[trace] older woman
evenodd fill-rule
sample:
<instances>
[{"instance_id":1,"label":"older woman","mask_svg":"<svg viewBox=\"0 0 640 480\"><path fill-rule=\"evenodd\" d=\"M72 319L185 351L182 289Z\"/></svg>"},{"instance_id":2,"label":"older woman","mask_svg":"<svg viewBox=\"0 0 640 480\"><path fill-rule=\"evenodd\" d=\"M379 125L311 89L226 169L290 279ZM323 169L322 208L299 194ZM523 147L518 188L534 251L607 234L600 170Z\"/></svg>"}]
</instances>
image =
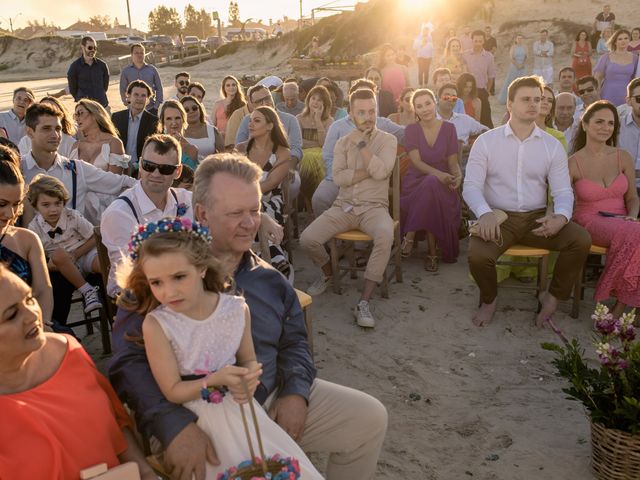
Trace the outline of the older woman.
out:
<instances>
[{"instance_id":1,"label":"older woman","mask_svg":"<svg viewBox=\"0 0 640 480\"><path fill-rule=\"evenodd\" d=\"M462 175L458 161L458 142L454 124L440 120L436 116L436 97L429 89L419 89L413 94L412 101L418 122L407 126L405 132L405 147L412 163L402 181L400 202L401 216L401 226L405 235L401 251L404 256L410 256L417 233L426 233L428 244L428 252L424 266L427 271L434 272L438 270L437 244L442 252L443 262L455 262L459 252L458 232L461 217L459 191Z\"/></svg>"},{"instance_id":2,"label":"older woman","mask_svg":"<svg viewBox=\"0 0 640 480\"><path fill-rule=\"evenodd\" d=\"M498 99L501 104L506 104L509 84L518 78L527 75L526 63L528 55L527 48L524 42L524 38L522 34L519 33L515 36L514 41L509 50L510 64L501 90Z\"/></svg>"},{"instance_id":3,"label":"older woman","mask_svg":"<svg viewBox=\"0 0 640 480\"><path fill-rule=\"evenodd\" d=\"M205 112L202 103L195 97L188 95L180 100L186 112L188 125L184 132L185 140L196 147L198 152L198 163L207 156L224 150L224 140L215 126L206 123L205 116Z\"/></svg>"},{"instance_id":4,"label":"older woman","mask_svg":"<svg viewBox=\"0 0 640 480\"><path fill-rule=\"evenodd\" d=\"M227 121L236 110L243 107L247 104L240 82L233 75L228 75L223 78L220 92L221 98L214 103L213 110L213 123L218 129L223 136L225 134Z\"/></svg>"},{"instance_id":5,"label":"older woman","mask_svg":"<svg viewBox=\"0 0 640 480\"><path fill-rule=\"evenodd\" d=\"M598 60L604 55L609 52L609 46L608 44L612 34L614 33L611 27L606 27L601 33L596 46L596 52L598 56Z\"/></svg>"},{"instance_id":6,"label":"older woman","mask_svg":"<svg viewBox=\"0 0 640 480\"><path fill-rule=\"evenodd\" d=\"M62 131L61 141L57 152L62 156L69 158L73 150L76 140L75 136L76 134L73 118L66 108L58 99L51 96L47 96L42 98L39 103L46 103L59 110L63 115L61 119ZM28 135L24 135L18 145L21 155L24 156L31 152L31 139Z\"/></svg>"},{"instance_id":7,"label":"older woman","mask_svg":"<svg viewBox=\"0 0 640 480\"><path fill-rule=\"evenodd\" d=\"M571 49L572 61L572 67L574 70L576 79L591 75L592 73L592 68L591 57L593 53L589 36L586 30L581 30L576 37Z\"/></svg>"},{"instance_id":8,"label":"older woman","mask_svg":"<svg viewBox=\"0 0 640 480\"><path fill-rule=\"evenodd\" d=\"M625 29L620 29L613 34L609 41L609 46L610 52L603 55L599 60L594 70L594 77L597 79L600 86L600 97L613 103L616 107L625 103L626 98L626 86L634 77L638 61L638 55L628 51L627 47L631 38L630 32Z\"/></svg>"},{"instance_id":9,"label":"older woman","mask_svg":"<svg viewBox=\"0 0 640 480\"><path fill-rule=\"evenodd\" d=\"M463 73L467 71L466 65L462 57L462 46L460 40L454 36L454 37L448 39L444 53L444 54L439 63L439 67L448 69L451 73L451 78L453 82L456 82L459 76Z\"/></svg>"},{"instance_id":10,"label":"older woman","mask_svg":"<svg viewBox=\"0 0 640 480\"><path fill-rule=\"evenodd\" d=\"M0 469L0 478L17 480L46 479L78 479L83 469L104 463L110 468L129 461L137 462L143 480L152 480L156 478L137 446L129 429L133 424L109 383L99 372L83 348L73 337L43 332L43 314L36 298L28 285L4 266L0 264L0 288L3 293L0 299L0 408L2 415Z\"/></svg>"},{"instance_id":11,"label":"older woman","mask_svg":"<svg viewBox=\"0 0 640 480\"><path fill-rule=\"evenodd\" d=\"M631 40L627 48L630 52L633 52L640 53L640 28L636 27L631 30Z\"/></svg>"},{"instance_id":12,"label":"older woman","mask_svg":"<svg viewBox=\"0 0 640 480\"><path fill-rule=\"evenodd\" d=\"M616 146L620 123L616 107L605 100L591 103L582 116L574 142L575 154L569 158L569 169L575 192L576 202L573 220L588 230L594 244L608 248L604 270L597 284L594 299L598 302L614 296L617 301L612 311L614 318L622 314L626 305L640 308L640 224L637 219L640 208L640 203L635 186L635 165L631 155Z\"/></svg>"},{"instance_id":13,"label":"older woman","mask_svg":"<svg viewBox=\"0 0 640 480\"><path fill-rule=\"evenodd\" d=\"M163 104L160 111L159 120L159 128L161 132L171 135L180 142L182 149L182 163L187 165L195 171L198 164L198 151L197 147L187 141L184 136L184 132L186 125L187 114L183 106L179 101L173 100L166 100Z\"/></svg>"}]
</instances>

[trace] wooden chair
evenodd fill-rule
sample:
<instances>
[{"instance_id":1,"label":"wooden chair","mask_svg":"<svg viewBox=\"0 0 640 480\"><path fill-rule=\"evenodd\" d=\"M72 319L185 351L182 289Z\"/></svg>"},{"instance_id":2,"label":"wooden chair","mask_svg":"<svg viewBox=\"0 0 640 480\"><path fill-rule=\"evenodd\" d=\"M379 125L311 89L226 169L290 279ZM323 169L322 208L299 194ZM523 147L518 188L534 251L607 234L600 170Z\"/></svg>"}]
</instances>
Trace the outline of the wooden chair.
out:
<instances>
[{"instance_id":1,"label":"wooden chair","mask_svg":"<svg viewBox=\"0 0 640 480\"><path fill-rule=\"evenodd\" d=\"M64 326L71 328L85 325L87 330L87 335L94 334L93 323L99 322L100 327L101 339L103 350L103 354L107 355L111 353L110 320L107 311L107 298L105 285L99 280L98 287L101 301L103 305L101 309L88 313L83 312L83 319L75 322L67 322ZM76 289L70 303L81 303L83 298Z\"/></svg>"},{"instance_id":2,"label":"wooden chair","mask_svg":"<svg viewBox=\"0 0 640 480\"><path fill-rule=\"evenodd\" d=\"M284 230L284 238L282 244L286 251L287 251L289 263L293 263L293 240L298 237L298 218L296 205L291 198L290 191L290 186L295 177L295 172L291 169L282 183L283 208Z\"/></svg>"},{"instance_id":3,"label":"wooden chair","mask_svg":"<svg viewBox=\"0 0 640 480\"><path fill-rule=\"evenodd\" d=\"M373 240L370 236L358 229L354 229L337 234L329 241L330 253L333 276L333 288L335 293L341 294L341 280L347 273L351 273L351 278L357 278L357 271L364 271L366 267L356 265L355 248L355 242L366 242L370 244ZM381 283L381 293L384 298L389 298L388 287L390 278L394 275L398 283L402 283L401 248L400 215L400 161L396 158L390 181L390 211L394 226L394 241L389 261ZM346 254L349 261L349 266L340 265L339 259ZM338 246L338 242L342 242L342 246Z\"/></svg>"},{"instance_id":4,"label":"wooden chair","mask_svg":"<svg viewBox=\"0 0 640 480\"><path fill-rule=\"evenodd\" d=\"M580 303L584 298L584 290L589 287L594 288L597 282L588 282L586 277L588 270L596 271L597 277L604 268L602 261L602 257L606 256L608 249L597 245L591 245L589 254L585 263L578 276L574 290L571 314L570 314L572 318L579 318ZM592 256L598 256L598 262L596 263L592 261Z\"/></svg>"},{"instance_id":5,"label":"wooden chair","mask_svg":"<svg viewBox=\"0 0 640 480\"><path fill-rule=\"evenodd\" d=\"M87 468L80 471L80 480L140 480L140 474L138 464L134 462L126 462L110 469L108 469L106 463L99 464L92 467Z\"/></svg>"},{"instance_id":6,"label":"wooden chair","mask_svg":"<svg viewBox=\"0 0 640 480\"><path fill-rule=\"evenodd\" d=\"M105 306L109 320L112 325L115 318L117 310L117 307L113 298L109 297L106 291L106 287L108 284L109 275L111 266L107 248L103 245L101 235L100 226L94 226L94 236L96 240L96 246L103 284L105 287Z\"/></svg>"},{"instance_id":7,"label":"wooden chair","mask_svg":"<svg viewBox=\"0 0 640 480\"><path fill-rule=\"evenodd\" d=\"M525 289L535 290L536 299L539 311L540 307L540 303L539 299L540 293L545 292L547 287L548 267L548 263L550 251L546 249L529 247L522 245L513 245L502 254L517 257L534 257L538 260L534 263L526 260L518 261L497 261L498 265L520 266L529 267L535 265L537 268L537 278L535 286L517 285L506 285L500 284L499 288L516 288L520 290Z\"/></svg>"}]
</instances>

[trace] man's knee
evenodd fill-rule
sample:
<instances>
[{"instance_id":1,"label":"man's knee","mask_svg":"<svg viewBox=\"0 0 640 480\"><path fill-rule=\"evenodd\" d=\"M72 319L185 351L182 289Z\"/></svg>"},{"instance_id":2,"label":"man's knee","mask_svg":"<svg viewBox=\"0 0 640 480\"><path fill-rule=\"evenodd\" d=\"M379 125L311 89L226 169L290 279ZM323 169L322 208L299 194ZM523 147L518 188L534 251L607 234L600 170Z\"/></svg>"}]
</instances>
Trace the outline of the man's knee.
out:
<instances>
[{"instance_id":1,"label":"man's knee","mask_svg":"<svg viewBox=\"0 0 640 480\"><path fill-rule=\"evenodd\" d=\"M584 253L585 257L588 253L592 244L592 239L590 233L586 229L579 225L571 222L571 236L570 241L568 247L572 250L583 253Z\"/></svg>"},{"instance_id":2,"label":"man's knee","mask_svg":"<svg viewBox=\"0 0 640 480\"><path fill-rule=\"evenodd\" d=\"M486 248L486 242L476 237L471 237L470 240L468 254L468 262L471 268L472 267L495 266L497 257L490 249Z\"/></svg>"}]
</instances>

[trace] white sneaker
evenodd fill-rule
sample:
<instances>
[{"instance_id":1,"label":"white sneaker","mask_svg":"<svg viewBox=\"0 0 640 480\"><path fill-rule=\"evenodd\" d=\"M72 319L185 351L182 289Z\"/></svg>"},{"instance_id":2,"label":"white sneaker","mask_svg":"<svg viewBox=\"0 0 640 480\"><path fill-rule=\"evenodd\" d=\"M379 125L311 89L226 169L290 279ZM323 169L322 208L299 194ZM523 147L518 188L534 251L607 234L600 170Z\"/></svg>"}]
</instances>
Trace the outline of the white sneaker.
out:
<instances>
[{"instance_id":1,"label":"white sneaker","mask_svg":"<svg viewBox=\"0 0 640 480\"><path fill-rule=\"evenodd\" d=\"M370 303L362 299L356 306L354 310L354 315L359 326L365 328L375 328L375 320L370 311L369 304Z\"/></svg>"},{"instance_id":2,"label":"white sneaker","mask_svg":"<svg viewBox=\"0 0 640 480\"><path fill-rule=\"evenodd\" d=\"M312 296L316 296L320 295L326 291L332 281L332 276L325 277L322 273L319 278L312 284L307 288L307 293Z\"/></svg>"},{"instance_id":3,"label":"white sneaker","mask_svg":"<svg viewBox=\"0 0 640 480\"><path fill-rule=\"evenodd\" d=\"M85 313L89 313L98 309L102 308L102 304L99 298L98 287L94 287L89 291L83 295L83 304Z\"/></svg>"}]
</instances>

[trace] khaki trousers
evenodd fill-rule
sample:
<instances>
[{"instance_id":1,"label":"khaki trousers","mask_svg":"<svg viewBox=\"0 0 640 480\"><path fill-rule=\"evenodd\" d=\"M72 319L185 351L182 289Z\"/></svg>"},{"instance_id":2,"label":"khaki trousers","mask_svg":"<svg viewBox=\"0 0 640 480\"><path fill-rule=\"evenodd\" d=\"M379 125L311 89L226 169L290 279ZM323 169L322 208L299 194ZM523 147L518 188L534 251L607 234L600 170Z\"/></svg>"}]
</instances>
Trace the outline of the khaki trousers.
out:
<instances>
[{"instance_id":1,"label":"khaki trousers","mask_svg":"<svg viewBox=\"0 0 640 480\"><path fill-rule=\"evenodd\" d=\"M394 237L394 224L386 207L373 207L360 214L355 214L351 212L344 212L341 207L333 206L313 221L302 233L300 239L300 244L309 254L313 262L316 266L322 267L331 260L323 245L337 234L353 229L359 229L368 235L373 239L373 248L364 274L364 278L379 283L383 280L383 276L389 260Z\"/></svg>"},{"instance_id":2,"label":"khaki trousers","mask_svg":"<svg viewBox=\"0 0 640 480\"><path fill-rule=\"evenodd\" d=\"M381 402L366 393L350 388L319 379L315 379L311 387L307 416L300 444L301 448L306 452L329 453L329 458L326 473L326 480L368 480L374 478L378 459L387 429L387 411ZM277 395L273 394L266 401L264 406L268 410Z\"/></svg>"},{"instance_id":3,"label":"khaki trousers","mask_svg":"<svg viewBox=\"0 0 640 480\"><path fill-rule=\"evenodd\" d=\"M551 284L549 288L549 293L560 300L565 300L569 299L577 277L588 255L591 243L591 238L588 232L580 226L570 221L554 236L547 238L534 235L531 231L539 226L536 220L546 215L545 209L528 212L507 212L509 218L500 226L502 238L502 242L500 246L493 242L487 242L476 236L470 237L468 257L470 271L480 290L481 303L492 303L497 295L496 260L510 247L516 244L520 244L536 248L542 248L559 252Z\"/></svg>"}]
</instances>

